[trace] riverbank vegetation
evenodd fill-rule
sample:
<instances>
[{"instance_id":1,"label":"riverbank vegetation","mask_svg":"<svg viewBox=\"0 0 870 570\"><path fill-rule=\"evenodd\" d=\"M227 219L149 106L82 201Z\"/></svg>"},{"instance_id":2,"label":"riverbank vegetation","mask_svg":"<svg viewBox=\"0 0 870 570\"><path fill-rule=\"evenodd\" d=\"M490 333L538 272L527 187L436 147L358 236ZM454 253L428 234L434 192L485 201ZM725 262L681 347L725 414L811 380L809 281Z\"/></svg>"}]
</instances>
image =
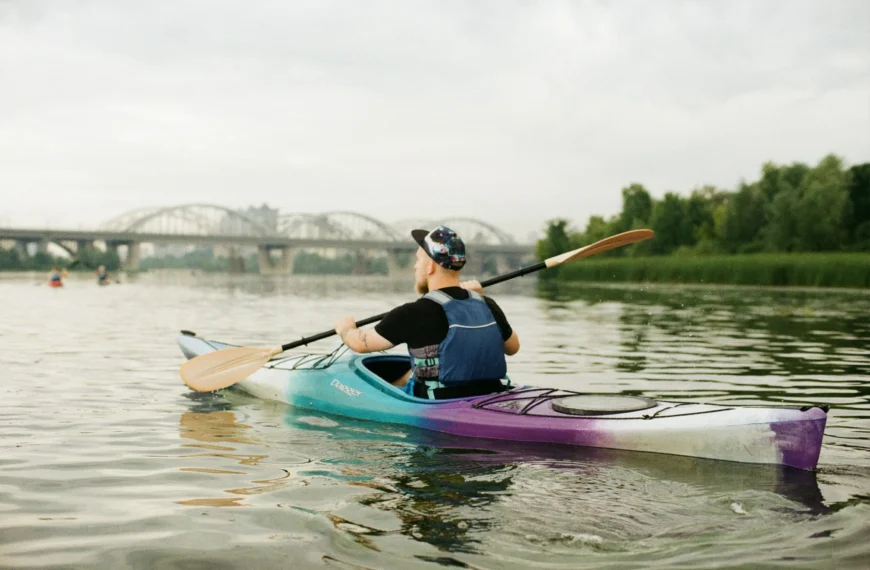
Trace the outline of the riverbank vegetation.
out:
<instances>
[{"instance_id":1,"label":"riverbank vegetation","mask_svg":"<svg viewBox=\"0 0 870 570\"><path fill-rule=\"evenodd\" d=\"M116 252L110 251L103 251L96 249L87 249L75 258L53 256L46 252L37 252L33 255L22 254L18 249L4 249L0 246L0 271L49 271L55 266L73 271L92 271L102 265L112 272L120 269L120 260Z\"/></svg>"},{"instance_id":2,"label":"riverbank vegetation","mask_svg":"<svg viewBox=\"0 0 870 570\"><path fill-rule=\"evenodd\" d=\"M49 271L54 266L72 271L92 271L101 265L112 271L117 271L121 264L118 255L113 251L104 252L98 249L86 250L74 258L54 256L45 252L37 252L33 255L22 254L17 249L0 249L0 271ZM320 255L314 252L300 251L294 262L294 273L347 275L358 274L387 274L387 264L385 258L358 258L355 254L349 253L332 257ZM168 255L145 257L140 261L140 270L165 269L195 269L207 272L230 272L230 258L223 256L215 256L211 248L200 248L178 255ZM259 271L257 254L253 253L243 257L243 265L238 268L248 273L255 273Z\"/></svg>"},{"instance_id":3,"label":"riverbank vegetation","mask_svg":"<svg viewBox=\"0 0 870 570\"><path fill-rule=\"evenodd\" d=\"M301 251L295 256L293 272L301 274L318 274L351 275L355 273L370 274L387 274L387 266L384 258L360 258L351 253L329 257L313 252ZM230 260L226 257L213 255L210 248L191 251L179 256L170 255L144 258L140 265L142 269L190 268L210 272L226 272L230 270ZM243 257L243 270L247 273L255 273L259 272L258 257L256 253Z\"/></svg>"},{"instance_id":4,"label":"riverbank vegetation","mask_svg":"<svg viewBox=\"0 0 870 570\"><path fill-rule=\"evenodd\" d=\"M870 162L846 168L840 159L830 154L813 167L798 162L788 165L764 164L758 181L741 183L733 192L706 185L685 196L670 191L655 200L641 184L632 184L622 190L622 212L608 219L593 215L582 231L573 230L566 219L549 221L545 238L537 242L540 260L630 229L649 228L656 232L656 238L548 272L543 278L607 281L651 281L778 285L800 285L870 287Z\"/></svg>"},{"instance_id":5,"label":"riverbank vegetation","mask_svg":"<svg viewBox=\"0 0 870 570\"><path fill-rule=\"evenodd\" d=\"M759 253L758 254L728 255L637 257L625 257L583 261L563 268L560 279L591 281L705 283L743 285L785 286L870 287L870 253Z\"/></svg>"}]
</instances>

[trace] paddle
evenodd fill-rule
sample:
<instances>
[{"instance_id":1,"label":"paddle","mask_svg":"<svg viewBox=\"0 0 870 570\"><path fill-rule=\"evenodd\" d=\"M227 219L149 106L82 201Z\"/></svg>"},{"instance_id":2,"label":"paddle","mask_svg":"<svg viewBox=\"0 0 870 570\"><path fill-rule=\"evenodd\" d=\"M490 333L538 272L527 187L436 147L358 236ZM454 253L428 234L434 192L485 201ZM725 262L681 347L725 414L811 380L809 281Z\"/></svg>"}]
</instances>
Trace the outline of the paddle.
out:
<instances>
[{"instance_id":1,"label":"paddle","mask_svg":"<svg viewBox=\"0 0 870 570\"><path fill-rule=\"evenodd\" d=\"M336 335L335 330L330 330L279 346L268 348L233 347L200 355L184 363L180 368L181 377L187 385L195 390L204 392L213 391L227 387L248 377L275 356L285 351ZM605 251L651 238L655 234L649 229L640 229L626 232L601 240L595 243L569 252L555 256L534 265L484 281L481 285L486 287L548 268L553 268L568 262L591 256ZM387 313L383 313L356 322L357 328L380 321Z\"/></svg>"}]
</instances>

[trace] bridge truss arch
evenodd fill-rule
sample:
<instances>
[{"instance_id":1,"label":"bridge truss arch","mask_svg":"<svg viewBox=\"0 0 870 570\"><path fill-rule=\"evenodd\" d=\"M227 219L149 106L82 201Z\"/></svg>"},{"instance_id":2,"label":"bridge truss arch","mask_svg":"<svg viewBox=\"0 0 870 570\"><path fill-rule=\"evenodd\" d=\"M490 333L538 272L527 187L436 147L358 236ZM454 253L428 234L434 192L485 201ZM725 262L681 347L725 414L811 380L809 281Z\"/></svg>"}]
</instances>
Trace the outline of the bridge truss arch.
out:
<instances>
[{"instance_id":1,"label":"bridge truss arch","mask_svg":"<svg viewBox=\"0 0 870 570\"><path fill-rule=\"evenodd\" d=\"M415 229L423 229L430 230L438 226L439 222L429 219L418 218L414 219L407 219L401 220L392 224L393 229L404 239L410 239L410 232Z\"/></svg>"},{"instance_id":2,"label":"bridge truss arch","mask_svg":"<svg viewBox=\"0 0 870 570\"><path fill-rule=\"evenodd\" d=\"M297 213L281 215L278 219L278 233L288 237L300 239L317 239L375 241L400 241L401 237L394 228L373 217L354 212L344 211L336 211L315 214Z\"/></svg>"},{"instance_id":3,"label":"bridge truss arch","mask_svg":"<svg viewBox=\"0 0 870 570\"><path fill-rule=\"evenodd\" d=\"M127 233L162 234L175 235L212 235L257 237L271 235L275 232L263 222L245 213L219 205L198 203L154 208L143 208L127 212L104 223L100 229Z\"/></svg>"},{"instance_id":4,"label":"bridge truss arch","mask_svg":"<svg viewBox=\"0 0 870 570\"><path fill-rule=\"evenodd\" d=\"M459 218L447 218L440 223L455 230L466 243L477 244L502 245L515 244L515 239L510 234L496 227L481 220L473 218L457 217Z\"/></svg>"},{"instance_id":5,"label":"bridge truss arch","mask_svg":"<svg viewBox=\"0 0 870 570\"><path fill-rule=\"evenodd\" d=\"M392 226L402 235L407 237L412 229L433 229L439 225L447 226L457 232L464 242L471 244L502 245L516 244L514 237L490 224L474 218L457 217L439 220L413 219L404 220L397 222Z\"/></svg>"}]
</instances>

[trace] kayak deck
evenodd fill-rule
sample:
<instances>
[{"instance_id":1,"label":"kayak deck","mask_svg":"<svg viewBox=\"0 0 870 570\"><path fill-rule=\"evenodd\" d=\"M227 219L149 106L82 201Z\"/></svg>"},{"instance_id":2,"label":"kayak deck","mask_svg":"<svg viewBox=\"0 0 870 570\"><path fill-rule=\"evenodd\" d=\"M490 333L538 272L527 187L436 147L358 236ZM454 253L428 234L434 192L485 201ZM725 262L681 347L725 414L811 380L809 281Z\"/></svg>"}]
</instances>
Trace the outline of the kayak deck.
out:
<instances>
[{"instance_id":1,"label":"kayak deck","mask_svg":"<svg viewBox=\"0 0 870 570\"><path fill-rule=\"evenodd\" d=\"M684 402L653 402L652 406L641 410L590 415L577 415L560 412L553 405L582 393L541 387L519 386L502 393L449 400L427 400L414 397L391 385L380 376L397 377L408 367L408 357L387 354L363 355L349 352L340 357L334 355L294 355L276 359L236 386L254 396L353 418L408 425L461 436L516 441L539 442L673 454L741 462L780 464L812 471L817 464L827 417L827 406L733 406ZM183 333L177 340L187 358L230 346Z\"/></svg>"}]
</instances>

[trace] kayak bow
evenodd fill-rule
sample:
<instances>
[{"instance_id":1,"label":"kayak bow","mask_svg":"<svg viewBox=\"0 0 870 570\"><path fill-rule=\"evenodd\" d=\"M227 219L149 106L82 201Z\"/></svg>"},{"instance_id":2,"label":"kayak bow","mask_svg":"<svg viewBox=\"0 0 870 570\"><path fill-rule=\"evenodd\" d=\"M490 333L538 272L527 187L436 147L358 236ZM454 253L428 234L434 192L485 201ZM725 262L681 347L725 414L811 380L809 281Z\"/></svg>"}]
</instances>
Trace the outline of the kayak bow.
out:
<instances>
[{"instance_id":1,"label":"kayak bow","mask_svg":"<svg viewBox=\"0 0 870 570\"><path fill-rule=\"evenodd\" d=\"M309 409L359 419L407 425L460 436L530 442L539 442L670 454L748 463L779 464L812 471L817 465L827 417L828 406L734 406L631 398L644 401L621 411L618 401L630 398L609 397L615 404L608 410L578 412L569 403L583 400L582 393L522 385L497 394L450 400L426 400L410 396L382 379L400 376L409 367L407 356L386 354L362 355L349 351L336 360L328 355L295 355L274 359L236 386L254 396ZM231 346L223 343L208 341L185 331L177 341L187 359Z\"/></svg>"}]
</instances>

